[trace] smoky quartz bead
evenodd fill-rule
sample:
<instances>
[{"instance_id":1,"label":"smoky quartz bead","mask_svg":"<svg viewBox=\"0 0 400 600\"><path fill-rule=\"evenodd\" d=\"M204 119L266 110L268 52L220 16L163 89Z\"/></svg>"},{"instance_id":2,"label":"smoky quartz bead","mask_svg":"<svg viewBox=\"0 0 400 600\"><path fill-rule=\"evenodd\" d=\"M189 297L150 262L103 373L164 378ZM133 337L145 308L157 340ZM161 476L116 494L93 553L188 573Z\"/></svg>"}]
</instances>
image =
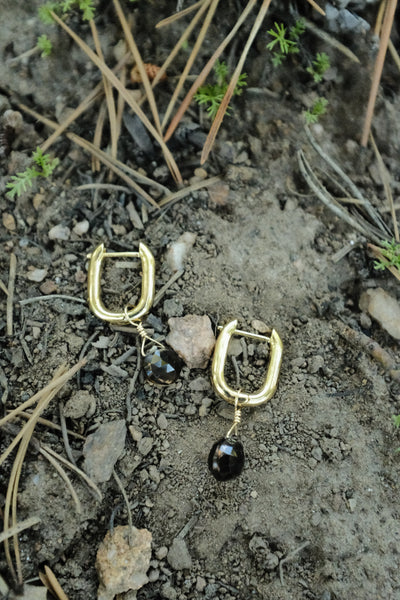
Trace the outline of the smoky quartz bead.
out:
<instances>
[{"instance_id":1,"label":"smoky quartz bead","mask_svg":"<svg viewBox=\"0 0 400 600\"><path fill-rule=\"evenodd\" d=\"M174 383L178 378L183 365L183 361L179 357L173 350L156 346L155 346L144 356L144 369L147 379L151 382L158 385L168 385Z\"/></svg>"},{"instance_id":2,"label":"smoky quartz bead","mask_svg":"<svg viewBox=\"0 0 400 600\"><path fill-rule=\"evenodd\" d=\"M244 454L243 445L238 441L231 438L222 438L212 446L208 459L208 466L210 471L218 481L226 481L234 478L241 474L244 464Z\"/></svg>"}]
</instances>

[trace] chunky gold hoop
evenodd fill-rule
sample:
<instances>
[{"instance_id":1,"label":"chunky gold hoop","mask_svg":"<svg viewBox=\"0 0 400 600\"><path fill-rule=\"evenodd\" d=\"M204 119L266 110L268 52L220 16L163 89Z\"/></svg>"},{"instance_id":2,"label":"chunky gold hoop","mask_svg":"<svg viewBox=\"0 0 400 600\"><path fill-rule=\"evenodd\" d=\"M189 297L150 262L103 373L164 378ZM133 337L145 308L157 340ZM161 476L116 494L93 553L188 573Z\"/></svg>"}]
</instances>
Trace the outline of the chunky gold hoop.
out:
<instances>
[{"instance_id":1,"label":"chunky gold hoop","mask_svg":"<svg viewBox=\"0 0 400 600\"><path fill-rule=\"evenodd\" d=\"M280 337L274 328L269 337L264 336L241 331L237 329L237 320L234 320L223 327L219 335L215 346L212 364L212 379L216 392L226 401L237 406L255 407L265 403L271 398L276 390L282 359L283 345ZM229 342L234 334L263 341L268 341L270 345L270 355L268 368L264 384L257 390L251 394L246 393L241 390L236 391L226 383L224 372Z\"/></svg>"},{"instance_id":2,"label":"chunky gold hoop","mask_svg":"<svg viewBox=\"0 0 400 600\"><path fill-rule=\"evenodd\" d=\"M134 321L139 321L142 317L148 313L153 303L155 290L155 260L149 248L145 244L139 243L139 252L106 252L104 244L100 244L88 257L90 260L88 272L88 303L93 313L99 318L106 321L117 324L121 324ZM120 312L113 312L107 309L104 305L101 298L101 277L102 265L105 258L120 258L122 257L133 257L141 259L142 267L142 276L141 297L137 305L129 310L125 309Z\"/></svg>"}]
</instances>

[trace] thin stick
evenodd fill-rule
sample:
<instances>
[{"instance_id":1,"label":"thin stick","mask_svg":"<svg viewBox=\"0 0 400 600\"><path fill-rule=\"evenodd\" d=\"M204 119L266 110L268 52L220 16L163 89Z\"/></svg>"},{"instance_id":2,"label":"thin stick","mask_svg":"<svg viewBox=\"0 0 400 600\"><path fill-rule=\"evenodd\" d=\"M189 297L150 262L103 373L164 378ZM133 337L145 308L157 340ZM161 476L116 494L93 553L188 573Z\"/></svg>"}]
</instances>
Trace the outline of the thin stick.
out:
<instances>
[{"instance_id":1,"label":"thin stick","mask_svg":"<svg viewBox=\"0 0 400 600\"><path fill-rule=\"evenodd\" d=\"M205 4L207 0L199 0L198 2L179 12L172 15L162 20L156 24L156 28L161 28L171 24L176 21Z\"/></svg>"},{"instance_id":2,"label":"thin stick","mask_svg":"<svg viewBox=\"0 0 400 600\"><path fill-rule=\"evenodd\" d=\"M41 522L41 519L38 517L31 517L22 521L21 521L14 526L6 530L3 530L0 534L0 543L4 542L7 539L15 535L19 535L23 531Z\"/></svg>"},{"instance_id":3,"label":"thin stick","mask_svg":"<svg viewBox=\"0 0 400 600\"><path fill-rule=\"evenodd\" d=\"M388 47L388 48L393 59L399 71L400 71L400 58L398 53L392 41L389 38Z\"/></svg>"},{"instance_id":4,"label":"thin stick","mask_svg":"<svg viewBox=\"0 0 400 600\"><path fill-rule=\"evenodd\" d=\"M123 86L119 80L109 67L94 53L88 45L53 12L50 12L53 18L70 36L74 40L90 59L108 79L113 86L117 89L134 112L140 118L144 125L149 131L160 145L166 159L172 171L172 174L178 183L182 183L182 177L171 153L160 135L127 89Z\"/></svg>"},{"instance_id":5,"label":"thin stick","mask_svg":"<svg viewBox=\"0 0 400 600\"><path fill-rule=\"evenodd\" d=\"M160 301L168 289L183 275L185 269L181 269L183 270L178 271L172 275L170 279L165 283L155 296L154 299L153 304L154 308Z\"/></svg>"},{"instance_id":6,"label":"thin stick","mask_svg":"<svg viewBox=\"0 0 400 600\"><path fill-rule=\"evenodd\" d=\"M71 448L69 442L66 421L64 414L64 404L60 399L59 406L59 412L60 422L63 440L65 449L67 456L71 463L76 466L76 462L72 454Z\"/></svg>"},{"instance_id":7,"label":"thin stick","mask_svg":"<svg viewBox=\"0 0 400 600\"><path fill-rule=\"evenodd\" d=\"M249 0L249 1L239 18L230 32L215 51L191 87L171 121L171 122L164 136L165 141L169 140L190 104L194 95L210 73L216 61L236 34L239 29L246 19L257 2L257 0Z\"/></svg>"},{"instance_id":8,"label":"thin stick","mask_svg":"<svg viewBox=\"0 0 400 600\"><path fill-rule=\"evenodd\" d=\"M214 184L218 181L220 181L220 177L218 175L202 181L196 182L185 188L169 195L160 200L158 205L160 208L163 207L188 195L192 192L202 188L210 186Z\"/></svg>"},{"instance_id":9,"label":"thin stick","mask_svg":"<svg viewBox=\"0 0 400 600\"><path fill-rule=\"evenodd\" d=\"M326 13L325 12L314 0L307 0L312 7L318 12L322 15L325 16Z\"/></svg>"},{"instance_id":10,"label":"thin stick","mask_svg":"<svg viewBox=\"0 0 400 600\"><path fill-rule=\"evenodd\" d=\"M95 130L93 138L93 145L100 149L105 121L106 113L107 111L106 104L103 99L100 106L97 116ZM96 172L100 171L100 160L96 157L92 155L92 171Z\"/></svg>"},{"instance_id":11,"label":"thin stick","mask_svg":"<svg viewBox=\"0 0 400 600\"><path fill-rule=\"evenodd\" d=\"M118 140L118 136L116 116L116 111L114 99L111 85L104 75L102 75L104 88L109 119L111 143L111 154L115 159L117 155ZM94 20L91 18L89 22L93 38L95 45L96 51L100 59L104 62L104 56L102 51L97 29Z\"/></svg>"},{"instance_id":12,"label":"thin stick","mask_svg":"<svg viewBox=\"0 0 400 600\"><path fill-rule=\"evenodd\" d=\"M131 30L121 7L119 0L113 0L115 9L124 33L126 42L134 59L141 78L142 82L154 121L156 128L161 137L161 127L158 110L156 104L152 88L141 55L135 42Z\"/></svg>"},{"instance_id":13,"label":"thin stick","mask_svg":"<svg viewBox=\"0 0 400 600\"><path fill-rule=\"evenodd\" d=\"M166 71L168 67L181 49L183 45L189 37L192 31L198 22L208 5L208 1L206 2L203 0L197 5L200 5L200 8L197 12L188 26L184 31L165 61L164 62L157 73L152 83L152 88L156 85Z\"/></svg>"},{"instance_id":14,"label":"thin stick","mask_svg":"<svg viewBox=\"0 0 400 600\"><path fill-rule=\"evenodd\" d=\"M39 451L50 463L58 473L63 480L67 487L75 503L76 510L78 514L82 514L82 509L80 501L70 479L65 471L53 456L52 456L41 447L39 447Z\"/></svg>"},{"instance_id":15,"label":"thin stick","mask_svg":"<svg viewBox=\"0 0 400 600\"><path fill-rule=\"evenodd\" d=\"M58 600L69 600L67 596L61 587L55 575L49 567L46 564L44 567L45 571L45 575L48 583L51 589L50 590L57 596Z\"/></svg>"},{"instance_id":16,"label":"thin stick","mask_svg":"<svg viewBox=\"0 0 400 600\"><path fill-rule=\"evenodd\" d=\"M7 327L7 335L12 337L13 331L13 308L14 294L17 264L17 260L15 254L11 252L10 259L9 273L8 288L8 293L7 298L6 311L7 319L6 317Z\"/></svg>"},{"instance_id":17,"label":"thin stick","mask_svg":"<svg viewBox=\"0 0 400 600\"><path fill-rule=\"evenodd\" d=\"M72 296L56 294L50 295L43 295L43 296L27 298L19 301L19 304L22 306L42 301L52 300L56 300L58 299L72 301L86 304L86 300Z\"/></svg>"},{"instance_id":18,"label":"thin stick","mask_svg":"<svg viewBox=\"0 0 400 600\"><path fill-rule=\"evenodd\" d=\"M341 52L351 60L356 63L360 63L360 61L356 55L346 46L340 42L334 37L325 31L316 26L313 22L306 19L302 16L302 21L303 21L307 29L313 33L318 37L334 48Z\"/></svg>"},{"instance_id":19,"label":"thin stick","mask_svg":"<svg viewBox=\"0 0 400 600\"><path fill-rule=\"evenodd\" d=\"M375 63L369 98L364 124L361 140L361 145L365 147L367 145L372 122L373 114L377 96L387 49L397 4L397 0L387 0L387 4L382 27L379 49Z\"/></svg>"},{"instance_id":20,"label":"thin stick","mask_svg":"<svg viewBox=\"0 0 400 600\"><path fill-rule=\"evenodd\" d=\"M130 536L129 542L132 546L133 530L132 513L130 507L129 500L125 489L115 469L113 469L113 475L116 482L120 490L124 500L127 510L129 528L130 528Z\"/></svg>"},{"instance_id":21,"label":"thin stick","mask_svg":"<svg viewBox=\"0 0 400 600\"><path fill-rule=\"evenodd\" d=\"M201 47L219 2L219 0L207 0L204 5L200 8L200 12L204 11L208 6L208 11L201 28L198 36L175 88L165 113L162 126L164 128L169 119L171 113L175 105L177 99Z\"/></svg>"},{"instance_id":22,"label":"thin stick","mask_svg":"<svg viewBox=\"0 0 400 600\"><path fill-rule=\"evenodd\" d=\"M374 138L372 134L370 134L370 138L373 148L378 164L378 168L380 175L384 188L386 197L389 207L392 219L394 233L395 239L398 243L400 241L399 237L399 233L392 192L391 193L390 179L390 175L385 165Z\"/></svg>"},{"instance_id":23,"label":"thin stick","mask_svg":"<svg viewBox=\"0 0 400 600\"><path fill-rule=\"evenodd\" d=\"M229 85L212 124L202 151L200 162L202 165L206 161L213 145L232 96L241 73L248 53L258 31L262 24L269 7L271 0L264 0L254 23L244 49L240 58L237 66L233 74Z\"/></svg>"},{"instance_id":24,"label":"thin stick","mask_svg":"<svg viewBox=\"0 0 400 600\"><path fill-rule=\"evenodd\" d=\"M101 150L86 140L71 132L67 132L66 137L95 156L97 156L103 164L110 168L122 179L128 183L135 191L152 205L158 208L158 205L152 197L140 186L121 169L125 169L127 172L136 173L135 171L120 161L109 156ZM50 127L55 128L56 124L25 105L19 104L18 106L27 113L36 117L36 118ZM157 187L157 183L153 185Z\"/></svg>"},{"instance_id":25,"label":"thin stick","mask_svg":"<svg viewBox=\"0 0 400 600\"><path fill-rule=\"evenodd\" d=\"M47 419L40 417L37 420L38 424L43 425L51 429L62 432L62 428L58 425ZM85 441L86 437L71 430L67 429L68 434L76 438ZM31 418L32 412L24 411L19 413L18 417L23 417L27 419Z\"/></svg>"}]
</instances>

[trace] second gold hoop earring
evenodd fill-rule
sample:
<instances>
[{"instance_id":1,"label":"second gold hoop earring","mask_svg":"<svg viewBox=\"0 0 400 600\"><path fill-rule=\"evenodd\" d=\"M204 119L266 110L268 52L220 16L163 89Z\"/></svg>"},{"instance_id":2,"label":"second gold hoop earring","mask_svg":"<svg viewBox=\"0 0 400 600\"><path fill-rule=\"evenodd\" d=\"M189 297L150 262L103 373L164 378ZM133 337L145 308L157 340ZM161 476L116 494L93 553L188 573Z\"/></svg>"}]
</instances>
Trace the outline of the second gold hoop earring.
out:
<instances>
[{"instance_id":1,"label":"second gold hoop earring","mask_svg":"<svg viewBox=\"0 0 400 600\"><path fill-rule=\"evenodd\" d=\"M242 443L236 438L239 425L241 421L241 408L259 406L267 402L274 394L277 386L282 358L283 347L281 339L277 332L273 329L269 337L238 330L236 319L223 327L216 342L212 364L212 380L216 393L226 401L234 405L234 416L233 423L225 437L214 443L209 454L208 461L209 470L218 481L226 481L238 476L243 469L245 457ZM269 342L270 348L269 364L263 385L257 390L251 394L232 389L226 382L224 372L229 343L234 334L265 342Z\"/></svg>"},{"instance_id":2,"label":"second gold hoop earring","mask_svg":"<svg viewBox=\"0 0 400 600\"><path fill-rule=\"evenodd\" d=\"M160 385L167 385L173 383L179 376L183 363L174 351L165 347L162 343L151 338L145 330L141 320L147 315L153 304L155 289L155 260L150 250L144 243L140 243L138 252L131 251L119 252L107 252L104 244L100 244L88 257L90 259L88 273L88 303L93 313L100 319L116 325L132 325L140 336L142 340L141 351L144 361L144 368L147 379L153 383ZM133 307L126 305L121 312L112 312L104 306L101 296L101 276L103 263L106 258L123 258L121 257L140 258L142 267L142 277L141 296L137 304ZM146 353L145 344L152 341L153 346Z\"/></svg>"}]
</instances>

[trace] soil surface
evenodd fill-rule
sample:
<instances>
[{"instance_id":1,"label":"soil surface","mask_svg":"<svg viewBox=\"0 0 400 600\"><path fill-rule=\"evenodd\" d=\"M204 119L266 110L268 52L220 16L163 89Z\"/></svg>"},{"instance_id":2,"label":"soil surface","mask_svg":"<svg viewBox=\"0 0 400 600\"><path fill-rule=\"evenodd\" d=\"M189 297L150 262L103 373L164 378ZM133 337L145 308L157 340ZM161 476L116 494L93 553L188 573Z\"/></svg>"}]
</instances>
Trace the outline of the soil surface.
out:
<instances>
[{"instance_id":1,"label":"soil surface","mask_svg":"<svg viewBox=\"0 0 400 600\"><path fill-rule=\"evenodd\" d=\"M153 541L148 583L137 592L137 599L282 600L395 600L400 598L399 557L399 437L390 417L400 412L399 384L368 351L367 345L351 343L348 327L373 339L399 363L399 343L358 307L362 292L380 287L399 299L398 281L389 273L374 270L366 239L327 209L310 190L299 172L298 151L303 149L319 176L336 196L343 196L305 134L303 113L319 95L329 99L328 111L312 129L319 146L336 161L391 226L375 155L358 145L377 45L371 33L330 33L360 57L357 64L308 31L299 52L277 69L272 66L266 31L285 16L273 5L246 60L248 88L231 102L231 115L225 118L212 153L200 172L200 152L210 123L205 113L193 103L170 147L187 185L215 175L221 178L216 185L199 189L158 211L128 188L77 189L91 183L127 186L104 167L93 173L90 156L63 136L49 151L61 161L50 180L38 179L31 190L12 201L5 194L10 176L26 168L27 158L51 132L19 107L19 102L58 122L83 100L101 79L98 70L58 25L45 26L37 17L38 1L3 3L0 27L0 111L18 110L23 118L13 135L3 131L1 139L1 280L7 289L11 253L17 257L12 336L6 329L6 292L0 290L2 350L1 362L2 416L45 387L61 364L73 365L84 355L88 362L51 402L42 416L58 426L64 405L70 407L66 419L69 441L76 465L84 467L84 439L103 424L125 420L128 434L115 470L127 495L135 527L149 529ZM140 240L148 245L156 259L156 293L173 277L167 251L185 231L196 235L182 272L152 308L147 324L161 340L169 333L168 319L188 315L209 316L214 330L235 318L246 332L275 327L283 340L284 354L277 392L265 406L243 410L239 434L247 460L239 478L219 484L207 470L209 449L232 425L233 407L214 394L209 363L205 369L184 367L176 384L154 387L138 371L137 335L114 329L94 316L87 304L87 254L103 241L111 251L137 250ZM81 506L80 515L64 481L33 443L28 449L19 485L18 520L36 516L41 522L19 535L24 580L36 583L39 571L49 564L70 600L97 599L96 552L109 529L129 522L122 492L114 477L100 483L101 502L78 474L69 473ZM156 22L176 11L176 1L140 1L123 7L132 16L135 39L146 63L161 64L189 21L190 15L165 29L155 29ZM391 176L394 198L398 195L400 134L399 74L387 59L374 119L374 136ZM177 190L157 144L138 127L133 135L123 125L117 158L173 191ZM232 386L252 391L265 376L268 360L265 344L238 337L232 348L229 375ZM118 309L138 299L140 264L109 260L104 271L103 289L106 305ZM197 74L238 18L243 3L225 0L228 10L221 4L192 71ZM100 2L96 19L106 63L115 66L115 47L124 37L111 3ZM155 91L160 113L164 111L189 52L185 48ZM324 80L316 85L306 72L307 59L319 51L328 52L332 65ZM34 439L67 458L61 431L38 423ZM70 130L92 141L100 103L95 104ZM224 57L232 71L255 19L251 16ZM53 54L44 60L38 53L20 58L44 32L53 40ZM90 28L77 13L68 18L68 25L92 46ZM4 507L13 454L2 464L0 501ZM1 430L1 450L6 448L22 424L17 419ZM324 19L301 2L297 10L324 30ZM1 574L10 590L15 587L2 549L0 555ZM375 12L370 7L359 15L373 25ZM108 124L100 147L107 151ZM161 192L145 187L157 201ZM129 203L140 216L135 225ZM400 48L396 27L391 39Z\"/></svg>"}]
</instances>

